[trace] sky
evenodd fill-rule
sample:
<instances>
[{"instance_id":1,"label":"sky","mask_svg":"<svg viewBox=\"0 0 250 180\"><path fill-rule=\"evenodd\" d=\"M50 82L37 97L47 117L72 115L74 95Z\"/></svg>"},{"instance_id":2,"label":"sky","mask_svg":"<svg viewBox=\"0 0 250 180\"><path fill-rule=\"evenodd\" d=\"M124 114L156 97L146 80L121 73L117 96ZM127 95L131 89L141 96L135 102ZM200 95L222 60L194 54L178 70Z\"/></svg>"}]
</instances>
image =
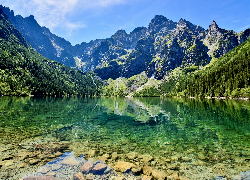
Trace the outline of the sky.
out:
<instances>
[{"instance_id":1,"label":"sky","mask_svg":"<svg viewBox=\"0 0 250 180\"><path fill-rule=\"evenodd\" d=\"M33 15L38 23L42 26L49 28L51 32L66 39L73 45L97 39L103 39L111 37L118 30L124 29L128 34L133 31L136 27L148 27L148 25L155 15L162 15L171 20L177 22L182 18L196 25L199 25L207 30L214 19L219 27L225 29L240 32L250 27L250 0L0 0L0 4L9 8L14 11L15 15L19 15L26 17Z\"/></svg>"}]
</instances>

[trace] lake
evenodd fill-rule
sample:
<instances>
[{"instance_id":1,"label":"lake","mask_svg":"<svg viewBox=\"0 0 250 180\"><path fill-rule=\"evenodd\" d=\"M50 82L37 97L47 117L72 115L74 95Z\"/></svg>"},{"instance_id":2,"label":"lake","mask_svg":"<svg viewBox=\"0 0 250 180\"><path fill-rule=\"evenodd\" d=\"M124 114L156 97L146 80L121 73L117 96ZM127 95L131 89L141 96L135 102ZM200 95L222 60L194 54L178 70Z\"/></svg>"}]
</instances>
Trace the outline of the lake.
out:
<instances>
[{"instance_id":1,"label":"lake","mask_svg":"<svg viewBox=\"0 0 250 180\"><path fill-rule=\"evenodd\" d=\"M119 160L130 162L142 167L147 166L170 173L177 173L182 176L192 179L210 179L219 175L230 178L244 171L250 170L250 102L242 100L192 99L176 98L59 98L47 97L43 98L29 97L0 97L0 179L18 179L29 173L35 172L38 168L60 156L65 152L74 152L75 156L83 155L87 158L100 159L112 167Z\"/></svg>"}]
</instances>

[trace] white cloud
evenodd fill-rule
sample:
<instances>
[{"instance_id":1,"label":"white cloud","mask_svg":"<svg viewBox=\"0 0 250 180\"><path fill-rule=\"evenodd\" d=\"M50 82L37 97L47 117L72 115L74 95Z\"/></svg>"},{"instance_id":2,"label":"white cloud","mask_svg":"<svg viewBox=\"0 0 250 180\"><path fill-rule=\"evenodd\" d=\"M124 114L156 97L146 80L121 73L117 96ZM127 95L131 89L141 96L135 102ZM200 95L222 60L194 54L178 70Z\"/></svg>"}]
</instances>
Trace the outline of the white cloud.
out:
<instances>
[{"instance_id":1,"label":"white cloud","mask_svg":"<svg viewBox=\"0 0 250 180\"><path fill-rule=\"evenodd\" d=\"M34 15L36 20L41 26L45 26L52 30L57 27L63 28L70 34L75 30L86 27L88 26L84 23L84 19L76 22L70 19L70 15L77 13L77 11L93 10L99 8L105 8L114 5L120 4L124 4L126 0L41 0L2 0L4 6L7 6L14 10L15 14L20 14L24 16Z\"/></svg>"}]
</instances>

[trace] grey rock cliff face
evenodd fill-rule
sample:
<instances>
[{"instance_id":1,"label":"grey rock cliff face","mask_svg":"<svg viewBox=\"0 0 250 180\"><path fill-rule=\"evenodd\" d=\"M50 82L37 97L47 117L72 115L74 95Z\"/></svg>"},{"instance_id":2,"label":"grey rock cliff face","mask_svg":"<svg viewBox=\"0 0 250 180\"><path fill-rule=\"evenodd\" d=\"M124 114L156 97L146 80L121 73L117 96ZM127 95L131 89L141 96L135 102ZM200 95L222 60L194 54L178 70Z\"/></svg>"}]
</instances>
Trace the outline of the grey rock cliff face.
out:
<instances>
[{"instance_id":1,"label":"grey rock cliff face","mask_svg":"<svg viewBox=\"0 0 250 180\"><path fill-rule=\"evenodd\" d=\"M130 77L145 71L149 77L153 76L158 79L161 79L172 70L177 67L185 67L193 65L199 66L203 66L210 62L213 57L220 57L232 49L245 41L250 35L250 28L240 33L236 33L231 30L226 30L219 27L214 20L207 30L184 19L180 19L179 22L174 22L161 15L156 15L151 21L147 27L140 27L136 28L129 34L124 30L119 30L109 38L93 40L88 43L83 43L73 46L69 42L64 39L52 34L48 28L40 26L32 16L25 18L19 16L15 16L13 11L1 6L4 12L9 18L13 24L21 33L30 45L40 53L49 58L60 62L66 65L86 71L94 71L103 79L123 77Z\"/></svg>"}]
</instances>

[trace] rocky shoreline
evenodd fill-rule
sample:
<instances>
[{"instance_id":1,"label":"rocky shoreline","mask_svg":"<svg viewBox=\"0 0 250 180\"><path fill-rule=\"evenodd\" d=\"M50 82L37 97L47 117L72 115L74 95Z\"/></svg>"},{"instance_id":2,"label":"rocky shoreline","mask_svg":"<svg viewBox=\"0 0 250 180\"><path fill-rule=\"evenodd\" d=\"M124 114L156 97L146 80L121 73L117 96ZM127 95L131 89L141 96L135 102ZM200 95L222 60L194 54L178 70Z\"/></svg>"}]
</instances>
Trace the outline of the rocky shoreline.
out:
<instances>
[{"instance_id":1,"label":"rocky shoreline","mask_svg":"<svg viewBox=\"0 0 250 180\"><path fill-rule=\"evenodd\" d=\"M164 171L153 169L148 166L142 168L131 163L122 161L118 161L114 167L112 168L106 164L101 161L95 161L92 159L87 160L82 156L76 158L73 152L67 152L55 160L39 168L37 172L33 174L25 176L20 180L63 180L67 179L80 180L125 180L151 180L155 179L178 180L188 180L189 178L181 176L177 173L173 173L170 175ZM235 180L246 180L250 179L250 171L240 173L239 175L235 175L230 179ZM211 179L214 180L225 180L229 178L219 175ZM135 175L139 173L141 175ZM203 179L208 179L204 177Z\"/></svg>"},{"instance_id":2,"label":"rocky shoreline","mask_svg":"<svg viewBox=\"0 0 250 180\"><path fill-rule=\"evenodd\" d=\"M173 151L166 151L160 156L139 152L132 150L128 152L112 148L107 145L99 145L91 143L76 142L74 143L66 142L47 141L43 142L37 138L23 144L19 144L16 146L5 146L5 148L0 144L1 159L0 164L0 177L4 179L21 179L27 180L38 179L72 179L76 180L80 179L115 179L113 180L130 179L140 180L157 179L186 180L190 179L213 179L217 180L222 179L234 179L234 180L250 178L250 167L249 154L242 154L242 158L236 155L228 155L225 150L220 152L221 157L215 154L206 154L201 151L197 154L191 150L180 153Z\"/></svg>"}]
</instances>

